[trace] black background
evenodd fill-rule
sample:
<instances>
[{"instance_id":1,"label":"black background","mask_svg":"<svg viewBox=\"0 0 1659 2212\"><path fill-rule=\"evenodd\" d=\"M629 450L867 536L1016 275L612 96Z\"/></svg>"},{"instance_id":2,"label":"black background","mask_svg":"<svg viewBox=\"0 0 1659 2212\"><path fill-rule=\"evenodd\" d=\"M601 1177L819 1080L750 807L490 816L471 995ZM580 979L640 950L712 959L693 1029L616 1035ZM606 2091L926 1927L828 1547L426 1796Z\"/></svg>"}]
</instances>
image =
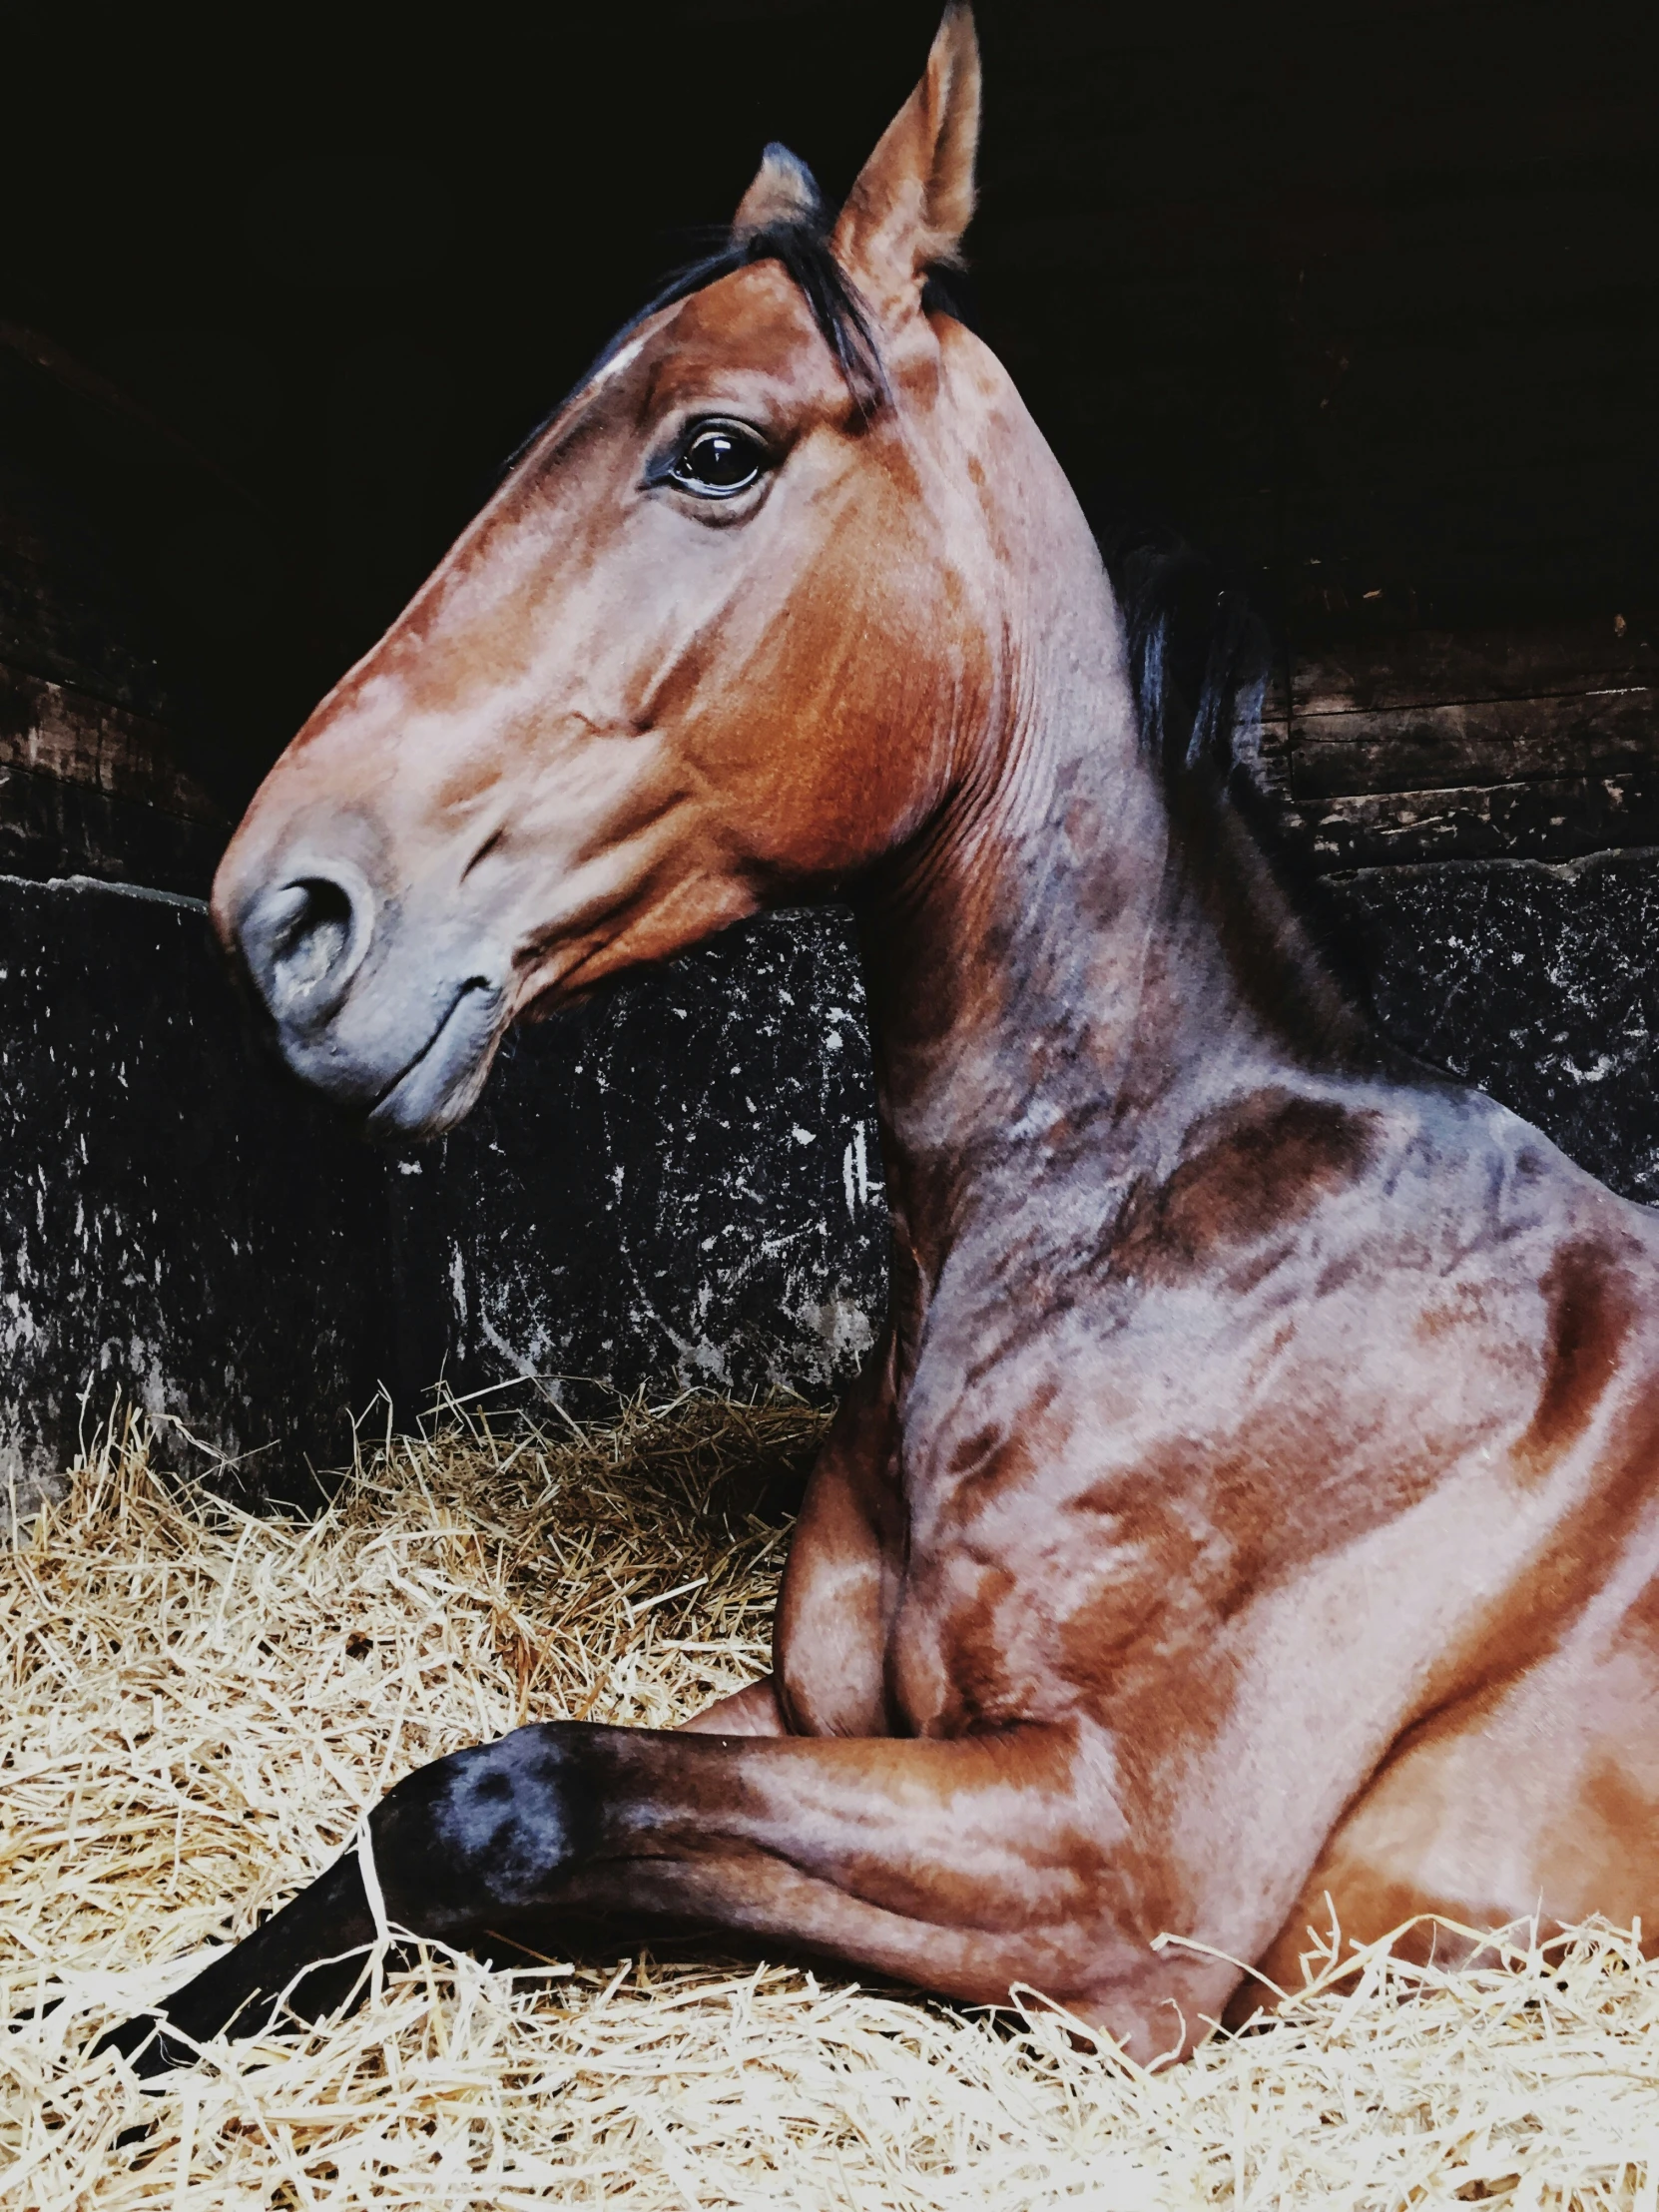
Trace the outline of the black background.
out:
<instances>
[{"instance_id":1,"label":"black background","mask_svg":"<svg viewBox=\"0 0 1659 2212\"><path fill-rule=\"evenodd\" d=\"M377 634L489 488L499 463L652 285L728 218L768 137L791 143L838 196L920 70L936 9L909 1L686 0L681 6L242 13L204 36L137 10L93 33L47 18L9 41L6 317L52 339L207 459L113 432L82 463L103 526L120 509L140 627L201 771L232 809L320 692ZM1599 0L1358 0L1344 8L990 0L978 11L988 81L974 310L1085 492L1160 510L1242 572L1281 627L1454 625L1609 614L1658 604L1659 348L1653 14Z\"/></svg>"}]
</instances>

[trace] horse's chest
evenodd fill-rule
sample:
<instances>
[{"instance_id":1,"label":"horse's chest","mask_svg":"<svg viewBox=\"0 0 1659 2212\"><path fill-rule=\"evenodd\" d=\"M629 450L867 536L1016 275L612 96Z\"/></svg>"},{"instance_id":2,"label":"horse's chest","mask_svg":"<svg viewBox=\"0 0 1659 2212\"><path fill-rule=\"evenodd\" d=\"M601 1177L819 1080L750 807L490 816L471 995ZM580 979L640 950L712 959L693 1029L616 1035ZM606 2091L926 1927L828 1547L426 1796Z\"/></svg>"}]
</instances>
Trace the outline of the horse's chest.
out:
<instances>
[{"instance_id":1,"label":"horse's chest","mask_svg":"<svg viewBox=\"0 0 1659 2212\"><path fill-rule=\"evenodd\" d=\"M1253 1419L1184 1426L1164 1407L1126 1410L1120 1397L1108 1419L1098 1406L1038 1412L1000 1429L994 1445L970 1435L910 1487L910 1552L886 1629L887 1692L902 1724L922 1734L950 1735L1026 1721L1088 1715L1108 1726L1142 1725L1155 1707L1159 1734L1220 1723L1238 1655L1250 1642L1250 1622L1265 1594L1408 1507L1414 1494L1409 1454L1390 1453L1386 1468L1326 1428L1318 1463L1299 1463L1297 1425L1265 1407Z\"/></svg>"},{"instance_id":2,"label":"horse's chest","mask_svg":"<svg viewBox=\"0 0 1659 2212\"><path fill-rule=\"evenodd\" d=\"M1214 1625L1215 1574L1198 1570L1205 1555L1228 1549L1224 1532L1188 1525L1174 1532L1159 1515L1131 1519L1058 1505L1014 1533L1021 1515L970 1511L954 1540L916 1546L888 1626L886 1667L889 1695L903 1724L917 1734L949 1736L1026 1721L1061 1720L1086 1712L1105 1720L1131 1679L1152 1664L1169 1681L1204 1662L1205 1630Z\"/></svg>"}]
</instances>

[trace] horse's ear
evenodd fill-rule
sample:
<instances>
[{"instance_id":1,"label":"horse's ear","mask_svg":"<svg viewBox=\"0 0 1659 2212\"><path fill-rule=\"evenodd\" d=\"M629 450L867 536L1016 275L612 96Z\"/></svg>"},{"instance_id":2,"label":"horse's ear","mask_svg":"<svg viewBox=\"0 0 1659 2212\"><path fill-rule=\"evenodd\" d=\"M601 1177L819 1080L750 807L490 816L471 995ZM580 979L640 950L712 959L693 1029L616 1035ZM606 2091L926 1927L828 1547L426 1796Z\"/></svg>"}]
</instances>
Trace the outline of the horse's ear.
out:
<instances>
[{"instance_id":1,"label":"horse's ear","mask_svg":"<svg viewBox=\"0 0 1659 2212\"><path fill-rule=\"evenodd\" d=\"M739 205L732 226L733 241L739 244L767 230L801 224L821 225L826 214L818 185L807 165L779 142L767 145L758 171Z\"/></svg>"},{"instance_id":2,"label":"horse's ear","mask_svg":"<svg viewBox=\"0 0 1659 2212\"><path fill-rule=\"evenodd\" d=\"M974 209L974 165L979 129L981 76L978 47L970 8L959 0L950 0L934 39L922 80L881 138L855 182L836 225L832 242L836 258L871 301L892 310L903 307L928 266L960 264L960 242Z\"/></svg>"}]
</instances>

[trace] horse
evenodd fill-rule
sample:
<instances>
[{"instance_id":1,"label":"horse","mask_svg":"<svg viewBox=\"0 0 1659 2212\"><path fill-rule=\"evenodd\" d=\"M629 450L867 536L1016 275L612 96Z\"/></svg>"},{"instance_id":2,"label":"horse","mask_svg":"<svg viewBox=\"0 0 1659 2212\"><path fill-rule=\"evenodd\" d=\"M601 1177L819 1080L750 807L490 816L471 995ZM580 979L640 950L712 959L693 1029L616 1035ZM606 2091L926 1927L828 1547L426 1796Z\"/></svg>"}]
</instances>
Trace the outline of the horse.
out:
<instances>
[{"instance_id":1,"label":"horse","mask_svg":"<svg viewBox=\"0 0 1659 2212\"><path fill-rule=\"evenodd\" d=\"M1177 2053L1291 1979L1309 1923L1371 1939L1424 1915L1474 1930L1603 1914L1659 1926L1659 1228L1494 1101L1404 1059L1337 982L1250 805L1249 666L1233 602L1169 573L1120 598L1073 492L999 361L938 294L972 213L981 78L970 13L949 7L918 84L832 215L796 157L769 147L722 249L657 296L546 423L404 613L314 712L259 791L218 871L213 915L290 1066L382 1134L429 1137L468 1111L504 1033L777 902L849 902L865 967L892 1238L890 1316L812 1472L781 1587L771 1674L674 1732L551 1721L430 1763L395 1783L334 1867L114 2042L149 2071L188 2061L201 2037L342 2002L377 1932L465 1946L594 1927L810 1954L973 2004L1034 1987L1141 2061Z\"/></svg>"}]
</instances>

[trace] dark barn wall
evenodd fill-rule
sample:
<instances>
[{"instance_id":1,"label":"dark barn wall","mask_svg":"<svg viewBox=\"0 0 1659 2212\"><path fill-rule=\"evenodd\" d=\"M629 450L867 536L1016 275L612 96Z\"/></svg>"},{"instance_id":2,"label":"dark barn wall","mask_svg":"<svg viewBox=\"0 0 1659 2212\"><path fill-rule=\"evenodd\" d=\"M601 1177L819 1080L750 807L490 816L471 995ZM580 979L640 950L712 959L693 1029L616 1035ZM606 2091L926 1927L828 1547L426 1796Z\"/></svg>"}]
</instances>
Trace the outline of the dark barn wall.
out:
<instances>
[{"instance_id":1,"label":"dark barn wall","mask_svg":"<svg viewBox=\"0 0 1659 2212\"><path fill-rule=\"evenodd\" d=\"M139 889L0 878L0 1483L30 1483L67 1463L84 1428L95 1428L118 1398L143 1405L184 1460L193 1452L174 1422L231 1456L280 1440L287 1474L310 1452L338 1458L342 1408L365 1401L386 1362L378 1338L385 1314L378 1197L355 1145L248 1045L198 903Z\"/></svg>"},{"instance_id":2,"label":"dark barn wall","mask_svg":"<svg viewBox=\"0 0 1659 2212\"><path fill-rule=\"evenodd\" d=\"M529 1379L564 1402L591 1403L583 1382L833 1390L848 1379L878 1326L883 1293L882 1205L860 987L845 924L835 913L773 915L615 996L516 1039L473 1118L448 1140L413 1154L371 1151L300 1092L251 1039L197 903L113 886L0 878L0 1486L51 1473L118 1394L149 1409L172 1457L199 1470L255 1452L234 1475L253 1494L307 1492L307 1466L337 1466L350 1448L349 1418L384 1384L405 1420L419 1415L439 1375L461 1393ZM1629 1196L1659 1200L1659 855L1636 851L1549 866L1513 861L1357 872L1338 891L1385 1022L1403 1042L1502 1096Z\"/></svg>"},{"instance_id":3,"label":"dark barn wall","mask_svg":"<svg viewBox=\"0 0 1659 2212\"><path fill-rule=\"evenodd\" d=\"M776 914L664 973L511 1043L479 1112L455 1137L415 1153L372 1151L284 1075L252 1034L198 901L86 880L0 879L0 1493L48 1479L118 1399L149 1411L169 1458L205 1473L231 1458L231 1479L255 1494L307 1494L309 1466L336 1467L350 1451L350 1419L384 1385L404 1422L419 1417L439 1377L460 1393L521 1382L578 1406L592 1401L586 1383L832 1391L850 1378L878 1326L884 1287L883 1213L860 986L845 927L835 915Z\"/></svg>"},{"instance_id":4,"label":"dark barn wall","mask_svg":"<svg viewBox=\"0 0 1659 2212\"><path fill-rule=\"evenodd\" d=\"M439 1371L461 1391L519 1377L603 1378L626 1389L667 1381L745 1390L787 1385L821 1395L845 1383L874 1340L885 1301L885 1217L861 984L848 923L839 913L774 914L586 1009L518 1034L473 1117L441 1145L393 1164L394 1238L412 1270L402 1351L406 1389L417 1390Z\"/></svg>"},{"instance_id":5,"label":"dark barn wall","mask_svg":"<svg viewBox=\"0 0 1659 2212\"><path fill-rule=\"evenodd\" d=\"M490 486L497 464L667 267L730 213L766 138L783 136L839 192L913 79L937 13L931 0L688 0L387 45L364 22L288 20L254 79L171 71L158 33L74 57L82 156L71 169L14 118L14 218L0 318L0 1469L39 1469L72 1445L82 1387L125 1388L233 1456L277 1437L248 1478L289 1483L348 1444L344 1412L384 1382L408 1414L439 1374L463 1390L524 1377L833 1388L879 1321L881 1204L858 985L836 916L778 916L514 1044L466 1128L418 1157L373 1154L295 1094L251 1041L198 909L60 881L70 875L201 893L234 815L287 733L400 604ZM1096 513L1152 510L1216 553L1265 611L1277 640L1261 767L1281 822L1396 1037L1518 1106L1618 1188L1659 1203L1659 769L1656 763L1659 273L1651 21L1615 7L1449 0L1222 10L1087 0L983 0L987 123L970 303Z\"/></svg>"}]
</instances>

